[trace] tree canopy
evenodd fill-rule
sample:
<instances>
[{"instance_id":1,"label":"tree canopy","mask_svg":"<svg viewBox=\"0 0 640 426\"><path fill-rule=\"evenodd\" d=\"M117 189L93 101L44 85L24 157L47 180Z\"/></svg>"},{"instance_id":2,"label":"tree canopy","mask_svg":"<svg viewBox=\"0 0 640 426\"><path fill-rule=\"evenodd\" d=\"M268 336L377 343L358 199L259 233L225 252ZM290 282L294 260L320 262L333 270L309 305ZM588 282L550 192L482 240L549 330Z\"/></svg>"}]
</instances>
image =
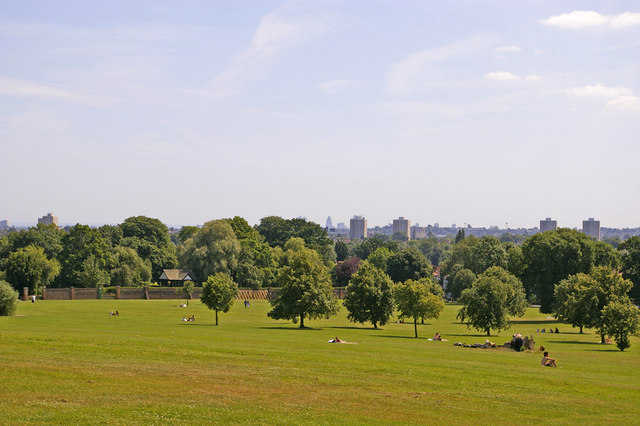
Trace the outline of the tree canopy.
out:
<instances>
[{"instance_id":1,"label":"tree canopy","mask_svg":"<svg viewBox=\"0 0 640 426\"><path fill-rule=\"evenodd\" d=\"M634 236L619 244L618 248L621 252L621 268L623 277L629 280L634 284L629 294L632 299L637 303L640 303L640 236Z\"/></svg>"},{"instance_id":2,"label":"tree canopy","mask_svg":"<svg viewBox=\"0 0 640 426\"><path fill-rule=\"evenodd\" d=\"M419 251L414 248L406 248L390 256L387 262L387 273L394 282L403 282L407 280L418 280L422 278L430 278L433 274L433 269L426 257Z\"/></svg>"},{"instance_id":3,"label":"tree canopy","mask_svg":"<svg viewBox=\"0 0 640 426\"><path fill-rule=\"evenodd\" d=\"M42 287L48 286L57 276L60 271L60 266L56 259L47 259L43 248L30 245L24 248L21 248L11 253L6 263L6 277L16 290L20 290L24 287L28 287L30 293L39 293Z\"/></svg>"},{"instance_id":4,"label":"tree canopy","mask_svg":"<svg viewBox=\"0 0 640 426\"><path fill-rule=\"evenodd\" d=\"M272 307L267 316L276 319L289 319L295 321L300 321L300 328L305 328L304 322L305 318L328 318L336 313L339 308L336 297L333 293L329 271L316 251L306 247L301 239L292 238L285 246L286 250L283 255L282 264L278 271L277 281L281 288L277 292L276 296L269 301Z\"/></svg>"},{"instance_id":5,"label":"tree canopy","mask_svg":"<svg viewBox=\"0 0 640 426\"><path fill-rule=\"evenodd\" d=\"M222 312L225 313L229 311L238 293L238 286L229 275L218 271L215 275L212 275L204 282L202 291L201 300L208 308L215 311L215 325L218 326L218 312Z\"/></svg>"},{"instance_id":6,"label":"tree canopy","mask_svg":"<svg viewBox=\"0 0 640 426\"><path fill-rule=\"evenodd\" d=\"M417 325L418 318L438 318L440 313L444 308L444 302L441 294L426 280L422 282L410 279L402 283L396 284L393 288L393 298L402 318L413 318L414 322L414 337L418 338Z\"/></svg>"},{"instance_id":7,"label":"tree canopy","mask_svg":"<svg viewBox=\"0 0 640 426\"><path fill-rule=\"evenodd\" d=\"M392 291L393 283L389 277L381 270L377 268L367 261L364 261L361 265L356 274L352 276L347 289L347 293L344 301L344 305L348 311L347 317L350 321L360 323L371 322L375 329L379 325L385 325L393 313L394 305Z\"/></svg>"}]
</instances>

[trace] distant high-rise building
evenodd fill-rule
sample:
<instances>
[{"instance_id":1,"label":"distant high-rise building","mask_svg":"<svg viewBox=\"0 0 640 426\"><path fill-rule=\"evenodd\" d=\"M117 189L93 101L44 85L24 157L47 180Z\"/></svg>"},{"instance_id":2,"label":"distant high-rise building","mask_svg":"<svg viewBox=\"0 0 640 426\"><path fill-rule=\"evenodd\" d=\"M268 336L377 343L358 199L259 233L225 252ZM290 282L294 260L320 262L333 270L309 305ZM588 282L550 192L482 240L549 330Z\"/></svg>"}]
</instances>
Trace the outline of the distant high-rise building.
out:
<instances>
[{"instance_id":1,"label":"distant high-rise building","mask_svg":"<svg viewBox=\"0 0 640 426\"><path fill-rule=\"evenodd\" d=\"M42 217L38 219L38 224L42 224L46 225L50 224L54 224L58 227L58 217L53 215L52 213L48 213L47 215Z\"/></svg>"},{"instance_id":2,"label":"distant high-rise building","mask_svg":"<svg viewBox=\"0 0 640 426\"><path fill-rule=\"evenodd\" d=\"M540 220L540 232L550 231L558 229L557 228L557 221L550 218L546 218L545 220Z\"/></svg>"},{"instance_id":3,"label":"distant high-rise building","mask_svg":"<svg viewBox=\"0 0 640 426\"><path fill-rule=\"evenodd\" d=\"M8 229L9 227L9 221L7 220L0 220L0 230Z\"/></svg>"},{"instance_id":4,"label":"distant high-rise building","mask_svg":"<svg viewBox=\"0 0 640 426\"><path fill-rule=\"evenodd\" d=\"M362 216L353 216L350 220L350 239L354 240L357 239L362 239L367 237L367 220Z\"/></svg>"},{"instance_id":5,"label":"distant high-rise building","mask_svg":"<svg viewBox=\"0 0 640 426\"><path fill-rule=\"evenodd\" d=\"M329 215L326 221L326 227L327 229L331 229L333 227L332 222L332 220L330 216Z\"/></svg>"},{"instance_id":6,"label":"distant high-rise building","mask_svg":"<svg viewBox=\"0 0 640 426\"><path fill-rule=\"evenodd\" d=\"M582 229L585 234L590 236L594 238L598 241L600 241L600 221L590 217L587 221L582 221Z\"/></svg>"},{"instance_id":7,"label":"distant high-rise building","mask_svg":"<svg viewBox=\"0 0 640 426\"><path fill-rule=\"evenodd\" d=\"M399 217L398 219L394 219L392 227L393 231L393 234L399 233L403 235L406 235L407 239L411 239L410 228L410 220L406 219L403 217Z\"/></svg>"},{"instance_id":8,"label":"distant high-rise building","mask_svg":"<svg viewBox=\"0 0 640 426\"><path fill-rule=\"evenodd\" d=\"M410 238L411 240L422 239L426 238L427 234L427 229L426 227L422 227L417 224L413 226L411 226L411 233Z\"/></svg>"}]
</instances>

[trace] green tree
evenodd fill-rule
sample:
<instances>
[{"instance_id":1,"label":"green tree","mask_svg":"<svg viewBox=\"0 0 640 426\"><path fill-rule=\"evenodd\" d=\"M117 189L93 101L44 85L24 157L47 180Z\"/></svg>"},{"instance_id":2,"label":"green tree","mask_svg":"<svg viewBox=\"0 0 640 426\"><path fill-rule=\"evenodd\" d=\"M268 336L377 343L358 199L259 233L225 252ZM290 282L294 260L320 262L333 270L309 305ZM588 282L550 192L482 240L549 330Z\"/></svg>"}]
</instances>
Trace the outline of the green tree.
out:
<instances>
[{"instance_id":1,"label":"green tree","mask_svg":"<svg viewBox=\"0 0 640 426\"><path fill-rule=\"evenodd\" d=\"M238 264L238 258L241 248L231 226L224 220L216 220L205 223L194 237L186 241L182 247L180 253L180 262L183 268L191 270L198 277L207 277L216 273L221 272L233 276Z\"/></svg>"},{"instance_id":2,"label":"green tree","mask_svg":"<svg viewBox=\"0 0 640 426\"><path fill-rule=\"evenodd\" d=\"M433 276L433 270L429 262L423 254L414 248L407 248L393 254L387 261L387 273L394 282L403 282L410 279L416 280Z\"/></svg>"},{"instance_id":3,"label":"green tree","mask_svg":"<svg viewBox=\"0 0 640 426\"><path fill-rule=\"evenodd\" d=\"M10 253L19 249L31 246L39 247L43 249L46 256L50 259L56 259L60 254L62 250L62 238L65 233L54 224L45 225L39 224L27 230L22 230L18 232L13 232L7 235L6 240L6 245L0 252L0 257L7 258Z\"/></svg>"},{"instance_id":4,"label":"green tree","mask_svg":"<svg viewBox=\"0 0 640 426\"><path fill-rule=\"evenodd\" d=\"M17 308L18 300L18 292L14 290L10 284L5 281L0 281L0 316L10 316L14 314Z\"/></svg>"},{"instance_id":5,"label":"green tree","mask_svg":"<svg viewBox=\"0 0 640 426\"><path fill-rule=\"evenodd\" d=\"M541 304L540 311L544 313L551 313L553 309L554 286L562 280L576 273L589 273L594 265L594 242L586 234L573 230L561 228L554 231L549 231L535 234L523 243L522 248L524 264L522 280L528 294L536 295Z\"/></svg>"},{"instance_id":6,"label":"green tree","mask_svg":"<svg viewBox=\"0 0 640 426\"><path fill-rule=\"evenodd\" d=\"M624 278L628 279L634 284L629 294L632 299L638 304L640 301L640 236L634 236L619 244L618 248L621 252L621 269Z\"/></svg>"},{"instance_id":7,"label":"green tree","mask_svg":"<svg viewBox=\"0 0 640 426\"><path fill-rule=\"evenodd\" d=\"M509 315L516 316L523 316L526 309L526 298L522 283L514 276L500 267L491 267L477 278L472 287L463 291L459 300L463 306L459 311L457 317L463 322L467 322L467 328L473 327L479 330L484 330L489 337L491 329L500 330L508 328Z\"/></svg>"},{"instance_id":8,"label":"green tree","mask_svg":"<svg viewBox=\"0 0 640 426\"><path fill-rule=\"evenodd\" d=\"M181 288L181 292L183 296L184 296L186 300L186 304L189 305L189 300L191 299L193 291L194 291L194 282L190 280L186 280L188 281L184 281L183 285Z\"/></svg>"},{"instance_id":9,"label":"green tree","mask_svg":"<svg viewBox=\"0 0 640 426\"><path fill-rule=\"evenodd\" d=\"M414 337L418 338L417 325L418 318L438 318L440 313L444 308L444 302L441 296L437 295L430 291L430 287L420 282L410 279L402 283L396 284L393 288L393 298L402 318L413 318L414 322Z\"/></svg>"},{"instance_id":10,"label":"green tree","mask_svg":"<svg viewBox=\"0 0 640 426\"><path fill-rule=\"evenodd\" d=\"M13 286L16 290L20 290L24 287L28 287L30 292L36 294L40 292L42 287L47 286L56 278L60 271L60 264L54 259L48 260L42 247L29 246L19 249L11 253L6 263L6 278Z\"/></svg>"},{"instance_id":11,"label":"green tree","mask_svg":"<svg viewBox=\"0 0 640 426\"><path fill-rule=\"evenodd\" d=\"M215 325L218 326L218 312L228 312L237 296L238 290L238 286L229 275L218 271L215 275L209 276L203 286L201 300L208 308L215 311Z\"/></svg>"},{"instance_id":12,"label":"green tree","mask_svg":"<svg viewBox=\"0 0 640 426\"><path fill-rule=\"evenodd\" d=\"M179 230L178 235L178 240L182 243L184 243L189 239L195 236L198 232L199 228L195 226L184 226Z\"/></svg>"},{"instance_id":13,"label":"green tree","mask_svg":"<svg viewBox=\"0 0 640 426\"><path fill-rule=\"evenodd\" d=\"M388 249L389 251L394 252L398 250L398 243L394 241L385 241L381 238L377 236L368 238L363 241L355 246L353 250L353 255L363 260L367 260L369 256L379 248L384 247Z\"/></svg>"},{"instance_id":14,"label":"green tree","mask_svg":"<svg viewBox=\"0 0 640 426\"><path fill-rule=\"evenodd\" d=\"M135 250L127 247L117 246L113 256L113 265L111 269L111 285L124 287L141 286L149 283L151 278L151 265L149 261L145 261L139 257Z\"/></svg>"},{"instance_id":15,"label":"green tree","mask_svg":"<svg viewBox=\"0 0 640 426\"><path fill-rule=\"evenodd\" d=\"M597 285L591 289L589 296L598 302L594 304L594 309L590 313L589 324L600 332L601 338L601 343L605 342L606 329L607 325L602 314L603 310L610 302L626 304L631 303L628 294L632 287L632 282L622 277L618 272L607 267L595 267L589 275Z\"/></svg>"},{"instance_id":16,"label":"green tree","mask_svg":"<svg viewBox=\"0 0 640 426\"><path fill-rule=\"evenodd\" d=\"M63 236L62 241L62 250L60 254L61 272L57 282L63 286L85 287L87 283L85 273L91 272L94 265L108 276L107 269L111 260L109 243L98 229L93 229L86 225L77 224L69 229L68 233ZM106 280L98 282L98 284L104 284L109 282L109 277ZM90 262L85 264L85 260L92 258ZM89 281L94 282L93 278Z\"/></svg>"},{"instance_id":17,"label":"green tree","mask_svg":"<svg viewBox=\"0 0 640 426\"><path fill-rule=\"evenodd\" d=\"M465 289L472 288L473 283L476 279L476 275L472 271L468 269L461 269L454 274L451 281L450 289L451 296L453 300L458 300Z\"/></svg>"},{"instance_id":18,"label":"green tree","mask_svg":"<svg viewBox=\"0 0 640 426\"><path fill-rule=\"evenodd\" d=\"M465 239L465 232L462 228L458 230L454 243L456 244Z\"/></svg>"},{"instance_id":19,"label":"green tree","mask_svg":"<svg viewBox=\"0 0 640 426\"><path fill-rule=\"evenodd\" d=\"M158 219L142 216L128 217L120 226L123 234L121 245L134 249L143 260L147 260L151 263L152 273L152 277L159 277L165 268L173 268L177 266L176 246L172 243L167 226Z\"/></svg>"},{"instance_id":20,"label":"green tree","mask_svg":"<svg viewBox=\"0 0 640 426\"><path fill-rule=\"evenodd\" d=\"M580 273L568 277L555 286L554 305L554 315L561 321L574 327L579 327L581 335L583 332L583 328L595 323L594 318L599 316L597 305L597 298L592 297L594 293L593 289L598 285L590 275Z\"/></svg>"},{"instance_id":21,"label":"green tree","mask_svg":"<svg viewBox=\"0 0 640 426\"><path fill-rule=\"evenodd\" d=\"M348 285L351 278L358 270L361 264L362 260L354 256L336 264L333 270L333 274L332 275L334 284L341 287Z\"/></svg>"},{"instance_id":22,"label":"green tree","mask_svg":"<svg viewBox=\"0 0 640 426\"><path fill-rule=\"evenodd\" d=\"M121 243L123 236L123 232L121 226L111 225L104 225L98 228L98 229L104 239L108 241L111 247L115 248Z\"/></svg>"},{"instance_id":23,"label":"green tree","mask_svg":"<svg viewBox=\"0 0 640 426\"><path fill-rule=\"evenodd\" d=\"M344 241L340 240L336 240L334 244L334 249L336 253L336 258L337 262L345 260L349 255L349 250L347 245Z\"/></svg>"},{"instance_id":24,"label":"green tree","mask_svg":"<svg viewBox=\"0 0 640 426\"><path fill-rule=\"evenodd\" d=\"M377 268L385 272L386 274L389 259L393 253L386 247L383 246L379 247L372 253L368 256L367 261Z\"/></svg>"},{"instance_id":25,"label":"green tree","mask_svg":"<svg viewBox=\"0 0 640 426\"><path fill-rule=\"evenodd\" d=\"M304 322L305 318L328 318L338 312L338 304L332 288L329 271L316 251L306 248L302 240L293 238L285 246L285 250L282 261L283 265L278 272L277 282L281 287L274 298L270 300L272 308L268 316L275 319L289 319L295 322L299 319L301 328L305 327Z\"/></svg>"},{"instance_id":26,"label":"green tree","mask_svg":"<svg viewBox=\"0 0 640 426\"><path fill-rule=\"evenodd\" d=\"M371 264L367 260L361 264L357 273L351 277L347 290L347 294L344 301L344 305L348 311L347 317L350 321L362 323L367 322L371 322L375 328L378 328L378 324L385 325L393 313L394 306L393 302L392 289L393 283L389 277L382 271Z\"/></svg>"},{"instance_id":27,"label":"green tree","mask_svg":"<svg viewBox=\"0 0 640 426\"><path fill-rule=\"evenodd\" d=\"M75 282L79 284L78 287L84 287L95 288L106 285L110 282L111 277L107 271L103 269L99 261L94 256L90 256L82 262L81 268L77 271L75 271Z\"/></svg>"},{"instance_id":28,"label":"green tree","mask_svg":"<svg viewBox=\"0 0 640 426\"><path fill-rule=\"evenodd\" d=\"M264 285L272 285L275 278L275 271L276 265L273 255L273 251L260 234L246 222L243 218L237 216L231 219L224 219L229 223L233 230L240 245L240 253L238 257L238 266L235 272L234 277L235 281L242 287L250 287L256 289Z\"/></svg>"},{"instance_id":29,"label":"green tree","mask_svg":"<svg viewBox=\"0 0 640 426\"><path fill-rule=\"evenodd\" d=\"M604 332L613 337L616 342L617 347L622 351L630 346L629 335L638 335L640 314L638 308L630 303L611 302L602 310L602 319L604 326Z\"/></svg>"},{"instance_id":30,"label":"green tree","mask_svg":"<svg viewBox=\"0 0 640 426\"><path fill-rule=\"evenodd\" d=\"M494 237L490 236L486 236L479 239L479 240L472 249L469 268L476 274L480 274L487 270L489 267L496 266L503 268L507 268L507 253L501 241Z\"/></svg>"}]
</instances>

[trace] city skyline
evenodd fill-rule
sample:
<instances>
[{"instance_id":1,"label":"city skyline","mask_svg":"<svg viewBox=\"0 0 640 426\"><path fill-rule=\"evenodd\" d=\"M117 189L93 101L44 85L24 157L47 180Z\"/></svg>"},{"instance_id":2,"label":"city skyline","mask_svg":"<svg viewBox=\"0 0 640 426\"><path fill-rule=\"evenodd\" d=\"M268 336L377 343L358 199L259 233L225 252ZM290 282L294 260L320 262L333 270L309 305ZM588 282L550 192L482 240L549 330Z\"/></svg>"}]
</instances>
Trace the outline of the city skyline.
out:
<instances>
[{"instance_id":1,"label":"city skyline","mask_svg":"<svg viewBox=\"0 0 640 426\"><path fill-rule=\"evenodd\" d=\"M53 210L62 223L119 223L129 216L153 216L170 225L196 225L215 218L242 216L255 225L263 216L305 217L322 225L329 214L339 223L361 214L372 224L386 224L401 215L421 224L528 227L551 215L560 227L578 227L588 217L598 218L604 227L637 227L640 208L640 78L640 5L630 1L445 2L356 0L349 2L281 1L154 1L94 3L0 0L0 48L4 52L0 78L0 152L6 160L0 170L0 220L23 224Z\"/></svg>"}]
</instances>

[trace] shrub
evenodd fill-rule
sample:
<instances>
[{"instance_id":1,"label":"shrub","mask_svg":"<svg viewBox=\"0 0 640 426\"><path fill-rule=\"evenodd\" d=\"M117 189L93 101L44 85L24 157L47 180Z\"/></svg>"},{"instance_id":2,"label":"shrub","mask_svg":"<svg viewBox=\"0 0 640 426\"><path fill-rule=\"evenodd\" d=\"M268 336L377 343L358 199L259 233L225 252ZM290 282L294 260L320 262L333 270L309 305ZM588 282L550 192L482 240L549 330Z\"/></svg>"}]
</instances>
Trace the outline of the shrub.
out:
<instances>
[{"instance_id":1,"label":"shrub","mask_svg":"<svg viewBox=\"0 0 640 426\"><path fill-rule=\"evenodd\" d=\"M18 292L14 290L10 284L5 281L0 281L0 316L9 316L14 314L17 307L18 299Z\"/></svg>"}]
</instances>

